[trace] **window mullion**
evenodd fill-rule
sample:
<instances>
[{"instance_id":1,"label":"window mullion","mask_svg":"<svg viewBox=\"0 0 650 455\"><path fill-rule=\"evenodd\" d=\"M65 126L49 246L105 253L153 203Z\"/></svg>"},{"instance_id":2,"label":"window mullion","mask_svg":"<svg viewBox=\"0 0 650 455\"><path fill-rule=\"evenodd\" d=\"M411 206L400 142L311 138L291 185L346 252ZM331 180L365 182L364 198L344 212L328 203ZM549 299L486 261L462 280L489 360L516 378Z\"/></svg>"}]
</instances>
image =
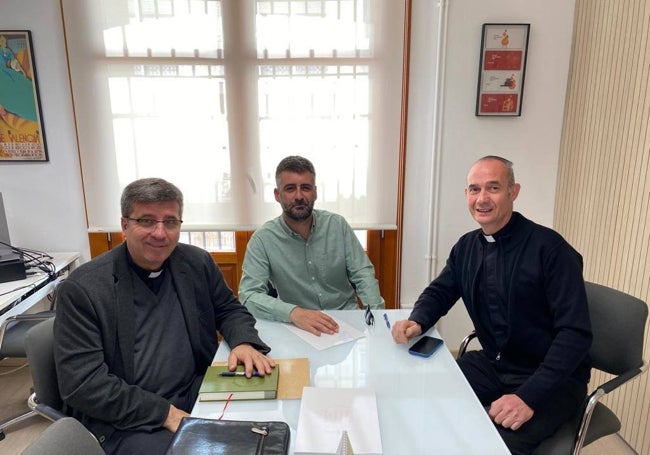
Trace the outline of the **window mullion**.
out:
<instances>
[{"instance_id":1,"label":"window mullion","mask_svg":"<svg viewBox=\"0 0 650 455\"><path fill-rule=\"evenodd\" d=\"M243 224L252 223L252 214L263 199L261 188L261 174L259 141L257 66L255 31L255 0L222 0L224 43L224 53L229 141L232 178L232 193L233 201Z\"/></svg>"}]
</instances>

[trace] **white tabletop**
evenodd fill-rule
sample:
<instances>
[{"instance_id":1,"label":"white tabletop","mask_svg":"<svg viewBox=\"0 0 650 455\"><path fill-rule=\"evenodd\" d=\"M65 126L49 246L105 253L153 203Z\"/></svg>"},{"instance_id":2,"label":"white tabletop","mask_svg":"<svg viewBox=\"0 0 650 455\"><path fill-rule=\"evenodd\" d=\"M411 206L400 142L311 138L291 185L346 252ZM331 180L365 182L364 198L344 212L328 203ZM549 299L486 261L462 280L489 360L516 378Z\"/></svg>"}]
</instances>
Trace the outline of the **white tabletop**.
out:
<instances>
[{"instance_id":1,"label":"white tabletop","mask_svg":"<svg viewBox=\"0 0 650 455\"><path fill-rule=\"evenodd\" d=\"M431 358L420 358L407 353L408 346L394 343L380 311L375 311L375 326L365 326L362 311L327 311L334 317L347 323L364 332L366 337L324 350L315 349L292 333L281 323L259 320L257 326L261 337L272 349L270 356L276 359L306 357L310 360L310 385L317 387L370 387L376 392L383 450L385 455L434 453L468 455L510 454L484 409L469 386L448 349L439 349ZM228 420L283 420L291 426L291 454L294 446L299 415L300 400L230 401L222 418ZM192 416L219 418L225 402L196 402ZM410 310L386 310L391 322L408 317ZM214 361L226 361L230 349L226 343L221 343ZM428 335L439 336L433 328Z\"/></svg>"},{"instance_id":2,"label":"white tabletop","mask_svg":"<svg viewBox=\"0 0 650 455\"><path fill-rule=\"evenodd\" d=\"M20 305L22 297L41 286L50 279L49 275L45 272L38 270L37 273L28 276L25 279L0 283L0 312L3 312L0 321L11 315L18 314L26 310L27 305ZM55 274L72 265L79 257L79 253L71 252L49 253L53 259L49 260L54 264Z\"/></svg>"}]
</instances>

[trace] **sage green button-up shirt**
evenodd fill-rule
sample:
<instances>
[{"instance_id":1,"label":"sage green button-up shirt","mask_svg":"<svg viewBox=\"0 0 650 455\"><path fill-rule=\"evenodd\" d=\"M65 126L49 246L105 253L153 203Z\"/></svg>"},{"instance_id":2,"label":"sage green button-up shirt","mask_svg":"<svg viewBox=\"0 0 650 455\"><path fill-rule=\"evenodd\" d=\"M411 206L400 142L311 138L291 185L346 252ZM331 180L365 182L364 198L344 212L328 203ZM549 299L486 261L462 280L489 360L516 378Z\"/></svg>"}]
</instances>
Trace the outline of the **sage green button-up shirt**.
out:
<instances>
[{"instance_id":1,"label":"sage green button-up shirt","mask_svg":"<svg viewBox=\"0 0 650 455\"><path fill-rule=\"evenodd\" d=\"M292 231L281 216L267 222L253 234L248 244L243 265L243 272L239 288L239 300L257 317L289 323L289 314L295 306L317 310L358 309L356 295L365 304L373 308L385 308L385 303L380 294L373 266L350 226L342 216L322 210L314 210L311 232L307 240L303 240L300 235ZM278 291L278 298L268 296L270 282Z\"/></svg>"}]
</instances>

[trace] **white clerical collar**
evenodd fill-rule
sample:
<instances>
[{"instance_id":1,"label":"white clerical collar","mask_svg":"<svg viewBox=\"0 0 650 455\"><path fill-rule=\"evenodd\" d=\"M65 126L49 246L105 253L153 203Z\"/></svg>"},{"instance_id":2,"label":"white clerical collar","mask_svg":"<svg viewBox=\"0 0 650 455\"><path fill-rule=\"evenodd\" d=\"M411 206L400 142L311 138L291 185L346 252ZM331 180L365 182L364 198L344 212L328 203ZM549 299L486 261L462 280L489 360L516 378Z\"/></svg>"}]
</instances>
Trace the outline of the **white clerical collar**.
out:
<instances>
[{"instance_id":1,"label":"white clerical collar","mask_svg":"<svg viewBox=\"0 0 650 455\"><path fill-rule=\"evenodd\" d=\"M484 235L485 240L489 243L493 243L497 240L491 235Z\"/></svg>"},{"instance_id":2,"label":"white clerical collar","mask_svg":"<svg viewBox=\"0 0 650 455\"><path fill-rule=\"evenodd\" d=\"M162 269L159 271L155 272L151 272L148 276L148 278L153 279L158 277L162 274L163 270Z\"/></svg>"}]
</instances>

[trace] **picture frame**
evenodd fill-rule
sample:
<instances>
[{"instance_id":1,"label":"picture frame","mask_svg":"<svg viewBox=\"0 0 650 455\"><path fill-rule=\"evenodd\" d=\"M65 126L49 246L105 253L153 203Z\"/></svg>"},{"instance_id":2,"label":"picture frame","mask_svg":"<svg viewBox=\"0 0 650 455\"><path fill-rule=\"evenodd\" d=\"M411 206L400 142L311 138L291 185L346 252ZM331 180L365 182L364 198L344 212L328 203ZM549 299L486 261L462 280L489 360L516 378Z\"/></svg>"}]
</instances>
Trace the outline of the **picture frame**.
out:
<instances>
[{"instance_id":1,"label":"picture frame","mask_svg":"<svg viewBox=\"0 0 650 455\"><path fill-rule=\"evenodd\" d=\"M530 30L530 24L522 23L485 23L482 28L481 48L479 68L476 107L475 116L521 116L528 46Z\"/></svg>"},{"instance_id":2,"label":"picture frame","mask_svg":"<svg viewBox=\"0 0 650 455\"><path fill-rule=\"evenodd\" d=\"M49 161L42 118L41 107L31 33L29 30L0 30L0 162L45 162Z\"/></svg>"}]
</instances>

